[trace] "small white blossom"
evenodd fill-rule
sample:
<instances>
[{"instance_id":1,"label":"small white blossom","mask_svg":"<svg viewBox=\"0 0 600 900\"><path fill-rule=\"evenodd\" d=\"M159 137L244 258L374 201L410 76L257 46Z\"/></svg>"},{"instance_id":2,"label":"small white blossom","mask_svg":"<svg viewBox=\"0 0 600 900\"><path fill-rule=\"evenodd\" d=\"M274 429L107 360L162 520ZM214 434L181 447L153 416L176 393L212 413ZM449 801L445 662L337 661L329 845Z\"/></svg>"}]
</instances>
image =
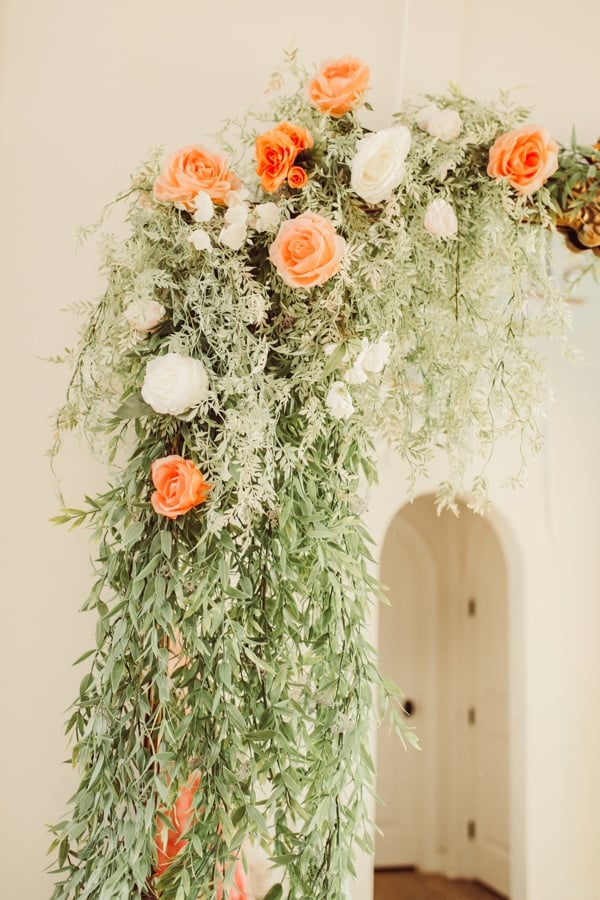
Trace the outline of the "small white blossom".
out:
<instances>
[{"instance_id":1,"label":"small white blossom","mask_svg":"<svg viewBox=\"0 0 600 900\"><path fill-rule=\"evenodd\" d=\"M255 207L255 227L258 232L268 232L275 233L278 228L281 215L279 208L276 203L270 202L259 204Z\"/></svg>"},{"instance_id":2,"label":"small white blossom","mask_svg":"<svg viewBox=\"0 0 600 900\"><path fill-rule=\"evenodd\" d=\"M177 353L168 353L149 360L146 366L146 371L141 393L144 400L158 413L179 416L207 399L209 387L207 373L199 360Z\"/></svg>"},{"instance_id":3,"label":"small white blossom","mask_svg":"<svg viewBox=\"0 0 600 900\"><path fill-rule=\"evenodd\" d=\"M228 247L233 250L240 250L245 241L247 233L245 222L239 222L227 226L222 229L219 235L219 240L223 245Z\"/></svg>"},{"instance_id":4,"label":"small white blossom","mask_svg":"<svg viewBox=\"0 0 600 900\"><path fill-rule=\"evenodd\" d=\"M229 224L246 224L249 213L249 207L246 203L240 202L228 208L224 216L225 221Z\"/></svg>"},{"instance_id":5,"label":"small white blossom","mask_svg":"<svg viewBox=\"0 0 600 900\"><path fill-rule=\"evenodd\" d=\"M251 194L247 189L242 187L236 190L229 191L225 197L225 203L228 207L232 207L240 203L245 203Z\"/></svg>"},{"instance_id":6,"label":"small white blossom","mask_svg":"<svg viewBox=\"0 0 600 900\"><path fill-rule=\"evenodd\" d=\"M214 214L214 204L209 194L205 191L201 191L194 197L194 203L196 210L193 217L196 222L207 222L211 220Z\"/></svg>"},{"instance_id":7,"label":"small white blossom","mask_svg":"<svg viewBox=\"0 0 600 900\"><path fill-rule=\"evenodd\" d=\"M138 299L128 304L123 314L125 318L134 329L142 334L147 334L157 327L164 319L166 312L165 307L159 302L149 299Z\"/></svg>"},{"instance_id":8,"label":"small white blossom","mask_svg":"<svg viewBox=\"0 0 600 900\"><path fill-rule=\"evenodd\" d=\"M451 141L458 137L462 127L462 121L458 112L451 109L440 109L435 104L430 104L419 111L416 117L416 122L419 128L428 133L432 136L444 141Z\"/></svg>"},{"instance_id":9,"label":"small white blossom","mask_svg":"<svg viewBox=\"0 0 600 900\"><path fill-rule=\"evenodd\" d=\"M440 198L431 201L426 210L423 223L425 230L436 237L449 237L455 234L458 228L458 224L455 211L451 204Z\"/></svg>"},{"instance_id":10,"label":"small white blossom","mask_svg":"<svg viewBox=\"0 0 600 900\"><path fill-rule=\"evenodd\" d=\"M346 419L351 417L354 411L354 408L350 394L345 384L340 381L335 381L332 385L325 401L327 407L334 418L339 419Z\"/></svg>"},{"instance_id":11,"label":"small white blossom","mask_svg":"<svg viewBox=\"0 0 600 900\"><path fill-rule=\"evenodd\" d=\"M212 244L210 236L204 229L199 228L195 230L189 235L188 239L199 252L204 250L210 252L212 249Z\"/></svg>"},{"instance_id":12,"label":"small white blossom","mask_svg":"<svg viewBox=\"0 0 600 900\"><path fill-rule=\"evenodd\" d=\"M346 373L344 377L347 382L353 384L360 384L366 382L369 374L378 374L383 370L389 359L390 353L390 347L386 339L387 335L385 334L376 342L371 344L366 338L362 339L361 350L353 365Z\"/></svg>"}]
</instances>

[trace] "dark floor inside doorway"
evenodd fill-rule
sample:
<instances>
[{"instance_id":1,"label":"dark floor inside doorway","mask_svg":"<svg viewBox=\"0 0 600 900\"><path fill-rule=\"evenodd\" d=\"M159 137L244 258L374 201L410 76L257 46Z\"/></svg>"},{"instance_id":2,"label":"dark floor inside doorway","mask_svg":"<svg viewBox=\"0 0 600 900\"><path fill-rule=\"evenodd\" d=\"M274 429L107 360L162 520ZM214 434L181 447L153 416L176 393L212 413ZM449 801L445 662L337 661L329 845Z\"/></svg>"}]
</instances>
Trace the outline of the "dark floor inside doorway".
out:
<instances>
[{"instance_id":1,"label":"dark floor inside doorway","mask_svg":"<svg viewBox=\"0 0 600 900\"><path fill-rule=\"evenodd\" d=\"M379 870L375 872L374 885L374 900L498 900L499 895L477 882L462 880L451 880L438 875L427 875L416 871L406 870Z\"/></svg>"}]
</instances>

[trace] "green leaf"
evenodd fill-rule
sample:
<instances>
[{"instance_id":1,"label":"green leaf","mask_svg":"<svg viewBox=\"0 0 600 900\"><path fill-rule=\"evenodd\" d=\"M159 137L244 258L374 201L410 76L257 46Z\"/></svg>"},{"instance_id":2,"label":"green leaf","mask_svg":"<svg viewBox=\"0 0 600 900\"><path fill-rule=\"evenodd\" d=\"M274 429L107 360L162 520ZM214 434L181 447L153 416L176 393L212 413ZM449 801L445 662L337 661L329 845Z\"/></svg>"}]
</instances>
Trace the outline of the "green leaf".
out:
<instances>
[{"instance_id":1,"label":"green leaf","mask_svg":"<svg viewBox=\"0 0 600 900\"><path fill-rule=\"evenodd\" d=\"M283 887L281 883L279 883L272 886L268 892L264 897L264 900L280 900L283 896Z\"/></svg>"},{"instance_id":2,"label":"green leaf","mask_svg":"<svg viewBox=\"0 0 600 900\"><path fill-rule=\"evenodd\" d=\"M115 419L122 420L127 420L155 414L153 408L145 402L140 394L135 394L127 398L117 409L114 414Z\"/></svg>"}]
</instances>

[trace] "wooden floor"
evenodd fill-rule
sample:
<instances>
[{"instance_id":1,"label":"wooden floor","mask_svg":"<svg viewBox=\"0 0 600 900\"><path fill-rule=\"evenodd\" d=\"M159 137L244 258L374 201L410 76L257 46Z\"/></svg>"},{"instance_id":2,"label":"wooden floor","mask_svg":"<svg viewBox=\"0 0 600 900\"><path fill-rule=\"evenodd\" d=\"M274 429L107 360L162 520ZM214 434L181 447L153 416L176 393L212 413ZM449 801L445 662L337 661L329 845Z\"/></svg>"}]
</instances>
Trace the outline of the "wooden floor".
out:
<instances>
[{"instance_id":1,"label":"wooden floor","mask_svg":"<svg viewBox=\"0 0 600 900\"><path fill-rule=\"evenodd\" d=\"M413 871L404 871L382 870L375 873L374 886L374 900L498 900L498 895L494 892L475 882L460 880L449 880L441 876L423 874Z\"/></svg>"}]
</instances>

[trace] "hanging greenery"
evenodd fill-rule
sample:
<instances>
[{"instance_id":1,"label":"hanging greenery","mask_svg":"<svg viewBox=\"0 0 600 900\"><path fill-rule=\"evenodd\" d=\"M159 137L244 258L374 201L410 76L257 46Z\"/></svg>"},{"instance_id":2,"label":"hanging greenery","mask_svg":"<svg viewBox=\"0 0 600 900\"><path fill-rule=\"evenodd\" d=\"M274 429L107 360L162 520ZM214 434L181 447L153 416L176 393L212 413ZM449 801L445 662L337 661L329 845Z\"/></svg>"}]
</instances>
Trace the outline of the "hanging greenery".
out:
<instances>
[{"instance_id":1,"label":"hanging greenery","mask_svg":"<svg viewBox=\"0 0 600 900\"><path fill-rule=\"evenodd\" d=\"M440 504L452 505L457 491L466 491L477 509L486 499L485 467L498 438L515 434L524 448L539 446L538 418L545 401L544 366L535 339L564 333L564 306L548 270L548 230L557 216L560 148L543 129L521 124L528 114L504 97L495 107L479 105L456 90L418 105L407 104L389 128L369 133L357 114L368 86L367 66L349 56L326 65L315 75L301 70L292 54L268 112L227 126L217 151L196 144L145 162L120 201L127 203L128 237L103 240L106 291L85 320L65 404L58 414L55 450L65 429L81 429L110 468L111 484L81 509L65 509L57 521L91 525L98 546L93 587L83 609L97 611L96 640L67 727L80 780L66 819L55 826L55 898L198 900L212 897L331 900L346 896L355 848L372 849L366 806L374 786L367 738L372 722L386 710L404 741L417 743L403 722L400 692L381 677L364 629L381 590L370 572L369 537L361 521L366 487L377 477L376 441L390 440L414 479L440 450L448 456L448 479L440 487Z\"/></svg>"}]
</instances>

